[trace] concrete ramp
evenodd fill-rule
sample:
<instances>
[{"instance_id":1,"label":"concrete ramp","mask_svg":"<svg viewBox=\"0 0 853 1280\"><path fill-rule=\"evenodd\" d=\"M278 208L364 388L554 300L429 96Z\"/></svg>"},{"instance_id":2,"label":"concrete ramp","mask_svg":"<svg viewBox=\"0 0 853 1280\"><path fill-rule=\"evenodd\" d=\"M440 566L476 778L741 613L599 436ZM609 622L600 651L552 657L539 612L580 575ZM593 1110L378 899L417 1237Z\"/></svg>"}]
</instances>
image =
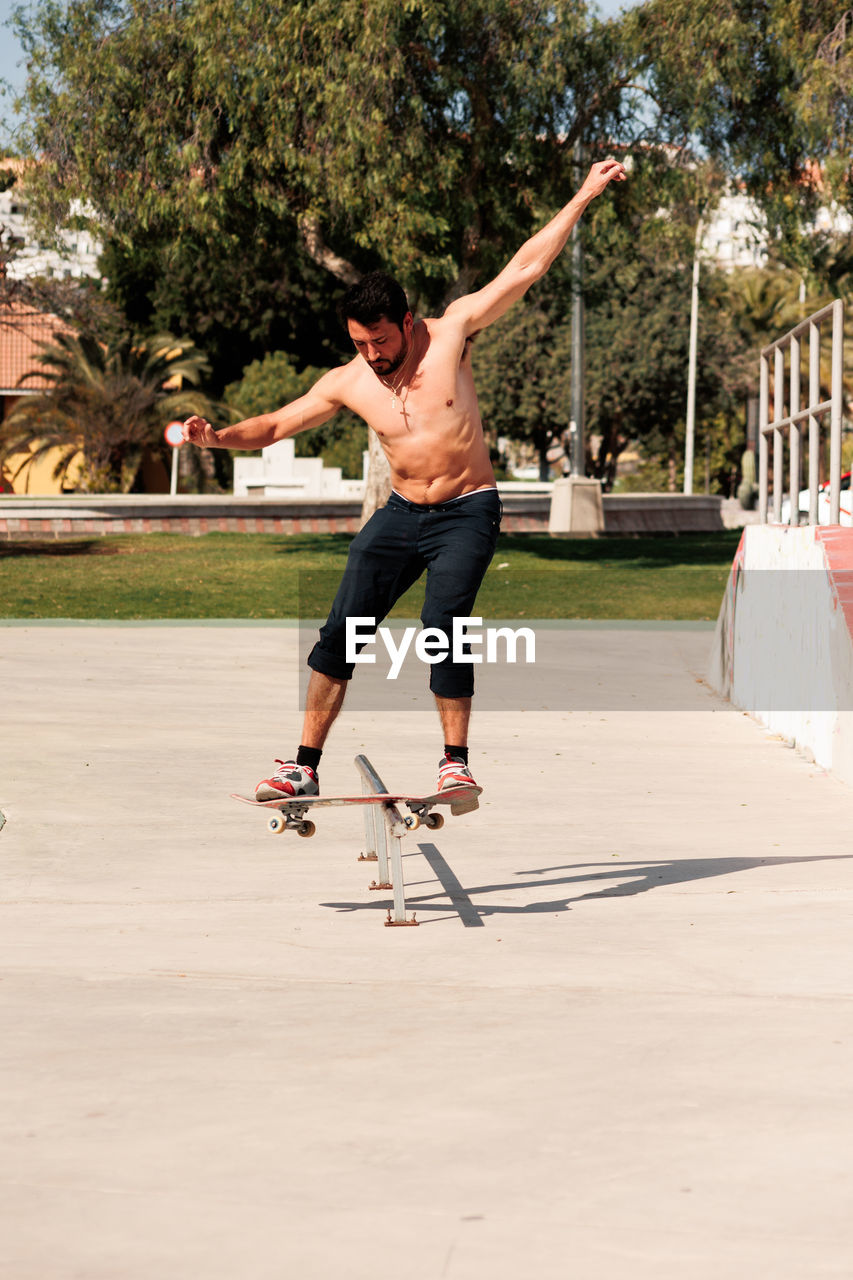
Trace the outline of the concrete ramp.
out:
<instances>
[{"instance_id":1,"label":"concrete ramp","mask_svg":"<svg viewBox=\"0 0 853 1280\"><path fill-rule=\"evenodd\" d=\"M708 677L713 688L847 783L853 783L853 531L836 526L795 528L768 525L747 527L736 553L717 624Z\"/></svg>"}]
</instances>

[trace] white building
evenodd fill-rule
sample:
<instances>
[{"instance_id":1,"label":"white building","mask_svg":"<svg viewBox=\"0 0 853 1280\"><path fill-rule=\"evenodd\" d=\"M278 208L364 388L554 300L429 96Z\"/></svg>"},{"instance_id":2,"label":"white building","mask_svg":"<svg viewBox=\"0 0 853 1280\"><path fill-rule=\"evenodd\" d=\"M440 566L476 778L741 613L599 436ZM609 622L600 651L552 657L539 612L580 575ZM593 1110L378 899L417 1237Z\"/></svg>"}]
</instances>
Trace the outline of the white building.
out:
<instances>
[{"instance_id":1,"label":"white building","mask_svg":"<svg viewBox=\"0 0 853 1280\"><path fill-rule=\"evenodd\" d=\"M723 196L704 224L701 244L703 255L723 270L759 268L766 266L768 239L765 219L760 209L750 198L742 194L732 194Z\"/></svg>"},{"instance_id":2,"label":"white building","mask_svg":"<svg viewBox=\"0 0 853 1280\"><path fill-rule=\"evenodd\" d=\"M0 238L4 247L14 246L18 251L7 267L8 278L15 279L34 277L63 278L100 277L98 262L102 247L89 231L72 229L59 232L60 249L40 242L29 221L25 185L25 170L31 162L16 160L0 160L0 170L14 170L19 178L12 187L0 194ZM71 209L72 217L82 215L86 210L77 202Z\"/></svg>"},{"instance_id":3,"label":"white building","mask_svg":"<svg viewBox=\"0 0 853 1280\"><path fill-rule=\"evenodd\" d=\"M731 193L723 196L705 222L701 244L703 257L724 270L761 268L767 265L769 238L763 213L757 204L743 193ZM853 230L853 220L847 210L833 204L824 206L817 213L813 226L814 233L844 235L850 235Z\"/></svg>"}]
</instances>

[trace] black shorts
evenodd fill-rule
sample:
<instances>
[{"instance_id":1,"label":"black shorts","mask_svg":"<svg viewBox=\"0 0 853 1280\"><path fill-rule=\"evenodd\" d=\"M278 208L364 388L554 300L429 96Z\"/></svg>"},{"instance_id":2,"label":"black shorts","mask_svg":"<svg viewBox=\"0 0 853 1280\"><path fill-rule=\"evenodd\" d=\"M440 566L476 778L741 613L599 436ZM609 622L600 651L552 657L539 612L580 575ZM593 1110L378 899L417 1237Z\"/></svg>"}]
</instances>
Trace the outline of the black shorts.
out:
<instances>
[{"instance_id":1,"label":"black shorts","mask_svg":"<svg viewBox=\"0 0 853 1280\"><path fill-rule=\"evenodd\" d=\"M440 504L416 504L393 492L386 506L377 510L351 543L346 568L328 618L308 659L310 668L337 679L351 679L355 664L346 660L346 618L365 617L374 618L376 630L396 602L426 570L426 587L421 619L424 627L437 627L450 637L455 617L470 617L482 579L494 554L503 510L496 490L492 487ZM471 697L474 685L472 663L454 663L450 652L430 666L430 689L443 697ZM370 627L359 627L360 634L370 634Z\"/></svg>"}]
</instances>

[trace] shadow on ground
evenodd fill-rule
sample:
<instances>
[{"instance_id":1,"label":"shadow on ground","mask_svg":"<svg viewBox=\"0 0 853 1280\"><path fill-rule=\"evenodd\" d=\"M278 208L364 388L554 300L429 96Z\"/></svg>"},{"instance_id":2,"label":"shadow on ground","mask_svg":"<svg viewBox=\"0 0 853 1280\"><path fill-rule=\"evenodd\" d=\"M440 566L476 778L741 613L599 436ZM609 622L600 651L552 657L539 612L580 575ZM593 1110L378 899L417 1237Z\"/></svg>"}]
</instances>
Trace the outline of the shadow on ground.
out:
<instances>
[{"instance_id":1,"label":"shadow on ground","mask_svg":"<svg viewBox=\"0 0 853 1280\"><path fill-rule=\"evenodd\" d=\"M464 887L435 844L420 844L418 853L426 859L440 887L430 892L421 891L424 881L406 882L406 901L409 909L417 912L421 923L435 923L455 916L467 927L483 927L485 917L569 911L577 903L636 895L661 887L682 884L752 871L758 868L851 859L853 854L755 858L743 857L718 858L701 861L690 859L632 862L592 863L528 869L516 873L517 879L507 882ZM386 901L328 902L319 904L338 911L389 910ZM515 903L491 903L478 900L493 894L536 895L534 900ZM538 897L543 890L554 890L554 896ZM409 852L407 859L418 856Z\"/></svg>"},{"instance_id":2,"label":"shadow on ground","mask_svg":"<svg viewBox=\"0 0 853 1280\"><path fill-rule=\"evenodd\" d=\"M0 558L41 557L67 558L81 556L112 556L122 554L121 548L113 543L106 544L100 539L78 540L63 540L46 541L34 539L17 541L0 541Z\"/></svg>"},{"instance_id":3,"label":"shadow on ground","mask_svg":"<svg viewBox=\"0 0 853 1280\"><path fill-rule=\"evenodd\" d=\"M741 530L727 531L711 534L693 533L622 536L611 534L591 540L553 538L546 534L501 534L499 550L502 555L511 552L535 552L539 560L585 564L602 564L612 568L624 562L637 567L652 568L699 566L714 568L730 563L740 539Z\"/></svg>"}]
</instances>

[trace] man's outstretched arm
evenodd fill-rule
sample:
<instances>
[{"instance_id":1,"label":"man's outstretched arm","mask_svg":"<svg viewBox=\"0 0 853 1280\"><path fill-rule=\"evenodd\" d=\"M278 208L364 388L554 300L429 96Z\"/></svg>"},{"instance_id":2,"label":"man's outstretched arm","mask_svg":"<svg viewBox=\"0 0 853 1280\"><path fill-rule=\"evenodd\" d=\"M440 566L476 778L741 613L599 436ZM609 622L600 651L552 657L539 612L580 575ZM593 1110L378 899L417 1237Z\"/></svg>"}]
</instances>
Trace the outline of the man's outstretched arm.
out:
<instances>
[{"instance_id":1,"label":"man's outstretched arm","mask_svg":"<svg viewBox=\"0 0 853 1280\"><path fill-rule=\"evenodd\" d=\"M497 277L480 290L456 300L448 306L445 316L464 320L467 337L494 322L522 297L533 283L542 278L565 246L572 230L592 200L602 193L611 181L624 181L627 176L624 165L615 160L607 160L593 165L581 188L573 198L550 222L523 245Z\"/></svg>"},{"instance_id":2,"label":"man's outstretched arm","mask_svg":"<svg viewBox=\"0 0 853 1280\"><path fill-rule=\"evenodd\" d=\"M196 416L189 417L183 424L184 440L203 448L219 448L249 450L261 449L271 444L322 424L330 419L343 405L337 393L341 370L332 370L319 379L307 393L276 411L250 418L217 431L203 418Z\"/></svg>"}]
</instances>

